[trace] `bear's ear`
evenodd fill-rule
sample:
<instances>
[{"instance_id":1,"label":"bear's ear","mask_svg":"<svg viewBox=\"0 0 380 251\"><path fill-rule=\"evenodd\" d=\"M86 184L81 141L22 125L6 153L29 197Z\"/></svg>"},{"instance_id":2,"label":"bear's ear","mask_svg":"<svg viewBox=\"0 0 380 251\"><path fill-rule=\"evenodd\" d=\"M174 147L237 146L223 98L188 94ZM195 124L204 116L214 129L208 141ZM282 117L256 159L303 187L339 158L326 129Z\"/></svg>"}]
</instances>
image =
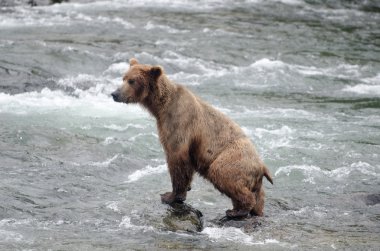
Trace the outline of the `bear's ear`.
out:
<instances>
[{"instance_id":1,"label":"bear's ear","mask_svg":"<svg viewBox=\"0 0 380 251\"><path fill-rule=\"evenodd\" d=\"M134 65L136 65L140 63L136 60L138 59L132 58L129 60L130 66L131 67Z\"/></svg>"},{"instance_id":2,"label":"bear's ear","mask_svg":"<svg viewBox=\"0 0 380 251\"><path fill-rule=\"evenodd\" d=\"M151 77L155 79L158 79L161 75L163 71L163 69L159 66L153 66L152 68L151 66L150 73Z\"/></svg>"}]
</instances>

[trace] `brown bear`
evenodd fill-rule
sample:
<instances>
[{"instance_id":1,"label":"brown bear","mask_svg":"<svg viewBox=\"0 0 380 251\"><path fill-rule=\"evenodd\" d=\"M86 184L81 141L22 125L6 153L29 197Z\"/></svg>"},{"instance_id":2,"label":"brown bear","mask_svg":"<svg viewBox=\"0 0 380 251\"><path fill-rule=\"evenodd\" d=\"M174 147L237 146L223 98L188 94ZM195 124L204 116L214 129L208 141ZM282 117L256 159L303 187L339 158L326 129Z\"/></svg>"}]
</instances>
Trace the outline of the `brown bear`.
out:
<instances>
[{"instance_id":1,"label":"brown bear","mask_svg":"<svg viewBox=\"0 0 380 251\"><path fill-rule=\"evenodd\" d=\"M161 195L162 202L170 204L174 202L183 202L186 198L194 173L197 172L212 183L220 192L228 196L232 201L233 209L226 211L227 216L233 218L251 215L263 216L264 194L262 182L264 176L273 184L269 171L263 163L250 140L238 125L222 113L196 96L185 87L170 81L160 66L140 65L136 59L131 59L129 69L123 77L123 85L111 94L115 102L138 103L144 107L156 118L159 137L165 152L172 185L172 191Z\"/></svg>"}]
</instances>

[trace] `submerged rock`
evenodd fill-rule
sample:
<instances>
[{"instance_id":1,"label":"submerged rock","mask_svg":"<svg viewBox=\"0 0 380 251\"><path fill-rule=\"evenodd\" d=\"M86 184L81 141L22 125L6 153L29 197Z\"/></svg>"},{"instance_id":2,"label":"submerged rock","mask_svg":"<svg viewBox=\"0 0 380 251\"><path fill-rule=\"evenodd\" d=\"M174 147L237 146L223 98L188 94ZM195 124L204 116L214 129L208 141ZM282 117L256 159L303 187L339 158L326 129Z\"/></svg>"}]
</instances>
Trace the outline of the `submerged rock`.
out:
<instances>
[{"instance_id":1,"label":"submerged rock","mask_svg":"<svg viewBox=\"0 0 380 251\"><path fill-rule=\"evenodd\" d=\"M366 205L371 206L375 205L380 203L380 194L369 194L364 197L364 202L365 200Z\"/></svg>"},{"instance_id":2,"label":"submerged rock","mask_svg":"<svg viewBox=\"0 0 380 251\"><path fill-rule=\"evenodd\" d=\"M177 231L195 232L199 232L203 230L203 215L200 211L185 203L174 203L169 206L166 216L163 219L163 223L168 230L176 232Z\"/></svg>"}]
</instances>

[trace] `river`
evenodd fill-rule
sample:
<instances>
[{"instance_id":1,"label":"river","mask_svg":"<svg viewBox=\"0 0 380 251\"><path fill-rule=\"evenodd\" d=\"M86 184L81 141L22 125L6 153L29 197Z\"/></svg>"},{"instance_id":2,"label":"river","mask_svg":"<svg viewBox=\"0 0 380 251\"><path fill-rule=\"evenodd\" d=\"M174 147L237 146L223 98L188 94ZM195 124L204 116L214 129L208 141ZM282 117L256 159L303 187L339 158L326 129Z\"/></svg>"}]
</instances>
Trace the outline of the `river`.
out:
<instances>
[{"instance_id":1,"label":"river","mask_svg":"<svg viewBox=\"0 0 380 251\"><path fill-rule=\"evenodd\" d=\"M207 1L185 0L160 0L154 1L110 0L106 1L73 1L66 3L32 7L22 4L0 7L0 250L7 250L272 250L309 250L315 248L319 250L347 249L378 250L380 246L380 8L378 1L268 0L213 0ZM265 217L258 219L258 226L252 231L230 226L220 226L215 223L231 205L229 199L217 192L210 183L196 176L186 202L203 213L204 229L198 233L169 230L163 221L169 207L161 204L159 194L170 190L171 186L163 151L158 138L154 119L140 106L114 103L110 95L121 83L131 57L135 57L142 63L162 66L170 79L185 85L209 103L235 120L252 140L273 175L274 185L264 182L266 193Z\"/></svg>"}]
</instances>

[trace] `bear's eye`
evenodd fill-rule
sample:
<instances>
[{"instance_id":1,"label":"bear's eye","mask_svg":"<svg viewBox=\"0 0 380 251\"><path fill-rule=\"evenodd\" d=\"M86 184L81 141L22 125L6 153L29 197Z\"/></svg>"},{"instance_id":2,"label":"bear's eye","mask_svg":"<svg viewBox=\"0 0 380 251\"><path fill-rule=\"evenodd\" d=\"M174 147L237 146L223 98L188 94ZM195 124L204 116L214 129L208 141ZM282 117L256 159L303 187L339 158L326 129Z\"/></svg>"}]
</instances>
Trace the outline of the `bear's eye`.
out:
<instances>
[{"instance_id":1,"label":"bear's eye","mask_svg":"<svg viewBox=\"0 0 380 251\"><path fill-rule=\"evenodd\" d=\"M131 85L135 84L135 80L133 79L129 79L128 82L129 85Z\"/></svg>"}]
</instances>

